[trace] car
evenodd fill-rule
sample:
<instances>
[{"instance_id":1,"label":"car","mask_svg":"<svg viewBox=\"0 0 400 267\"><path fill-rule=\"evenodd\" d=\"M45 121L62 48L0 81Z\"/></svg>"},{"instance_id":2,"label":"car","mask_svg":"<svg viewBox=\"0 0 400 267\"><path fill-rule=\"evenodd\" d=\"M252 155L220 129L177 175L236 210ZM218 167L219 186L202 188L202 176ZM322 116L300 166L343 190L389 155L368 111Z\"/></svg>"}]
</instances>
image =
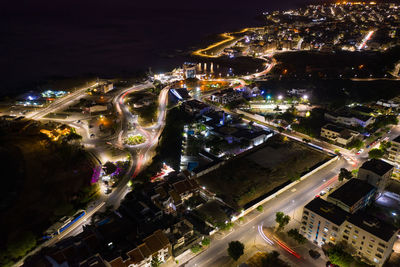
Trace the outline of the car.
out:
<instances>
[{"instance_id":1,"label":"car","mask_svg":"<svg viewBox=\"0 0 400 267\"><path fill-rule=\"evenodd\" d=\"M330 192L334 189L331 187L330 187L328 188L328 192Z\"/></svg>"},{"instance_id":2,"label":"car","mask_svg":"<svg viewBox=\"0 0 400 267\"><path fill-rule=\"evenodd\" d=\"M309 251L309 255L314 259L318 259L321 255L318 251L310 249Z\"/></svg>"},{"instance_id":3,"label":"car","mask_svg":"<svg viewBox=\"0 0 400 267\"><path fill-rule=\"evenodd\" d=\"M319 195L322 196L324 196L326 193L326 191L321 191Z\"/></svg>"}]
</instances>

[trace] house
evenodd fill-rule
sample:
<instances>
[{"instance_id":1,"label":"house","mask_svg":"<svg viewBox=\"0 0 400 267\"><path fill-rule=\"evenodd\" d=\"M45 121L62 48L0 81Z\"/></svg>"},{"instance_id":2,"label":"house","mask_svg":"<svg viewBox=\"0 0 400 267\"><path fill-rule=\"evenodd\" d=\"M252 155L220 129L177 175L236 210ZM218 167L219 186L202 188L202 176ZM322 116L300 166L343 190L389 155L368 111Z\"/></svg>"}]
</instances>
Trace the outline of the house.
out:
<instances>
[{"instance_id":1,"label":"house","mask_svg":"<svg viewBox=\"0 0 400 267\"><path fill-rule=\"evenodd\" d=\"M390 180L393 173L394 167L390 164L382 160L376 159L372 159L363 163L363 164L359 169L357 178L365 181L377 188L378 193L382 193L388 184Z\"/></svg>"},{"instance_id":2,"label":"house","mask_svg":"<svg viewBox=\"0 0 400 267\"><path fill-rule=\"evenodd\" d=\"M360 133L338 126L331 124L327 124L321 128L321 134L320 132L321 137L325 138L341 145L345 146L347 145L355 139L360 137Z\"/></svg>"},{"instance_id":3,"label":"house","mask_svg":"<svg viewBox=\"0 0 400 267\"><path fill-rule=\"evenodd\" d=\"M241 99L242 99L242 93L233 89L234 88L230 88L218 92L211 95L210 98L211 101L219 103L224 105L225 104Z\"/></svg>"},{"instance_id":4,"label":"house","mask_svg":"<svg viewBox=\"0 0 400 267\"><path fill-rule=\"evenodd\" d=\"M368 205L372 201L374 196L377 188L362 180L353 178L337 189L331 193L327 196L327 201L332 203L349 213L354 213Z\"/></svg>"},{"instance_id":5,"label":"house","mask_svg":"<svg viewBox=\"0 0 400 267\"><path fill-rule=\"evenodd\" d=\"M175 256L176 256L174 252L183 248L192 243L193 239L196 239L194 228L192 223L190 223L187 219L183 219L170 227L169 231L167 231L167 236L172 246L172 249Z\"/></svg>"},{"instance_id":6,"label":"house","mask_svg":"<svg viewBox=\"0 0 400 267\"><path fill-rule=\"evenodd\" d=\"M52 246L44 249L26 261L23 266L72 266L87 267L91 266L104 267L151 267L152 260L156 259L161 262L165 262L170 258L172 250L171 245L165 233L161 229L156 230L142 238L138 237L135 229L131 229L132 225L130 225L122 231L118 226L124 227L124 224L114 222L99 227L89 226L84 227L84 231L76 236L61 241ZM105 226L105 230L100 228Z\"/></svg>"},{"instance_id":7,"label":"house","mask_svg":"<svg viewBox=\"0 0 400 267\"><path fill-rule=\"evenodd\" d=\"M184 111L191 115L198 116L196 117L201 116L210 111L211 111L211 107L208 105L200 101L194 99L192 100L191 100L183 102L182 107Z\"/></svg>"},{"instance_id":8,"label":"house","mask_svg":"<svg viewBox=\"0 0 400 267\"><path fill-rule=\"evenodd\" d=\"M165 262L171 255L171 245L168 240L164 232L160 230L157 230L151 235L143 239L143 243L130 250L123 255L116 257L108 261L109 266L114 267L151 267L151 263L153 259L157 259L161 262Z\"/></svg>"},{"instance_id":9,"label":"house","mask_svg":"<svg viewBox=\"0 0 400 267\"><path fill-rule=\"evenodd\" d=\"M324 115L325 119L336 124L340 124L345 125L351 127L358 127L360 126L364 128L374 123L375 122L375 118L371 116L367 116L359 114L353 114L345 112L336 113L334 112L326 112Z\"/></svg>"}]
</instances>

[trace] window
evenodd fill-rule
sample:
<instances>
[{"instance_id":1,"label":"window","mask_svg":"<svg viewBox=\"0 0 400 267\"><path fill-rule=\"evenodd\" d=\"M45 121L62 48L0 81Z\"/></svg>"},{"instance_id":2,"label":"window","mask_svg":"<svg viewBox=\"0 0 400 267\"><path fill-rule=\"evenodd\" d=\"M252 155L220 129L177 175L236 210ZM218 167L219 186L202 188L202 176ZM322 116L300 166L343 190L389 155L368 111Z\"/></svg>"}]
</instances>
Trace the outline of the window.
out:
<instances>
[{"instance_id":1,"label":"window","mask_svg":"<svg viewBox=\"0 0 400 267\"><path fill-rule=\"evenodd\" d=\"M378 245L384 248L386 247L385 244L381 243L378 243Z\"/></svg>"},{"instance_id":2,"label":"window","mask_svg":"<svg viewBox=\"0 0 400 267\"><path fill-rule=\"evenodd\" d=\"M304 221L305 220L308 220L308 217L307 216L303 216Z\"/></svg>"},{"instance_id":3,"label":"window","mask_svg":"<svg viewBox=\"0 0 400 267\"><path fill-rule=\"evenodd\" d=\"M348 224L348 225L345 226L350 229L352 228L352 226Z\"/></svg>"},{"instance_id":4,"label":"window","mask_svg":"<svg viewBox=\"0 0 400 267\"><path fill-rule=\"evenodd\" d=\"M378 247L377 250L378 252L383 253L385 251L383 249Z\"/></svg>"},{"instance_id":5,"label":"window","mask_svg":"<svg viewBox=\"0 0 400 267\"><path fill-rule=\"evenodd\" d=\"M365 251L368 253L366 254L371 254L371 251L369 250Z\"/></svg>"},{"instance_id":6,"label":"window","mask_svg":"<svg viewBox=\"0 0 400 267\"><path fill-rule=\"evenodd\" d=\"M348 236L344 235L343 234L343 239L348 240Z\"/></svg>"},{"instance_id":7,"label":"window","mask_svg":"<svg viewBox=\"0 0 400 267\"><path fill-rule=\"evenodd\" d=\"M353 239L352 244L356 244L356 240L355 242Z\"/></svg>"},{"instance_id":8,"label":"window","mask_svg":"<svg viewBox=\"0 0 400 267\"><path fill-rule=\"evenodd\" d=\"M360 232L357 230L353 231L357 234Z\"/></svg>"},{"instance_id":9,"label":"window","mask_svg":"<svg viewBox=\"0 0 400 267\"><path fill-rule=\"evenodd\" d=\"M345 230L344 233L349 234L351 232L349 230Z\"/></svg>"},{"instance_id":10,"label":"window","mask_svg":"<svg viewBox=\"0 0 400 267\"><path fill-rule=\"evenodd\" d=\"M332 226L332 230L337 232L339 230L338 227Z\"/></svg>"},{"instance_id":11,"label":"window","mask_svg":"<svg viewBox=\"0 0 400 267\"><path fill-rule=\"evenodd\" d=\"M369 247L372 248L373 248L373 244L369 244Z\"/></svg>"},{"instance_id":12,"label":"window","mask_svg":"<svg viewBox=\"0 0 400 267\"><path fill-rule=\"evenodd\" d=\"M374 255L381 259L382 257L382 255L378 253Z\"/></svg>"},{"instance_id":13,"label":"window","mask_svg":"<svg viewBox=\"0 0 400 267\"><path fill-rule=\"evenodd\" d=\"M309 212L307 211L302 212L306 215L309 215Z\"/></svg>"},{"instance_id":14,"label":"window","mask_svg":"<svg viewBox=\"0 0 400 267\"><path fill-rule=\"evenodd\" d=\"M370 241L374 243L375 241L375 239L371 238Z\"/></svg>"},{"instance_id":15,"label":"window","mask_svg":"<svg viewBox=\"0 0 400 267\"><path fill-rule=\"evenodd\" d=\"M359 250L362 250L362 246L360 246Z\"/></svg>"},{"instance_id":16,"label":"window","mask_svg":"<svg viewBox=\"0 0 400 267\"><path fill-rule=\"evenodd\" d=\"M374 257L374 262L377 263L379 263L379 260L375 258Z\"/></svg>"},{"instance_id":17,"label":"window","mask_svg":"<svg viewBox=\"0 0 400 267\"><path fill-rule=\"evenodd\" d=\"M356 239L359 237L357 235L353 235L353 238Z\"/></svg>"},{"instance_id":18,"label":"window","mask_svg":"<svg viewBox=\"0 0 400 267\"><path fill-rule=\"evenodd\" d=\"M323 231L324 229L324 232L328 232L329 231L328 227L324 227Z\"/></svg>"}]
</instances>

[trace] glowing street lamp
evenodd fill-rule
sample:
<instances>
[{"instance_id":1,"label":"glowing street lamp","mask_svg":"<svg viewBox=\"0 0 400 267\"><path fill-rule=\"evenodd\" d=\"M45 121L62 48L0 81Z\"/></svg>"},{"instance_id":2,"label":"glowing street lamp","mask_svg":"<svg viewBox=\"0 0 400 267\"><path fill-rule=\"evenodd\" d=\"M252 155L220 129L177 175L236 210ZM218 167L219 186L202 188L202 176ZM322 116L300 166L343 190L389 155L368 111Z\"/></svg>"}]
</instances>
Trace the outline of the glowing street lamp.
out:
<instances>
[{"instance_id":1,"label":"glowing street lamp","mask_svg":"<svg viewBox=\"0 0 400 267\"><path fill-rule=\"evenodd\" d=\"M283 98L282 94L281 96L280 94L278 97L278 100L282 100Z\"/></svg>"},{"instance_id":2,"label":"glowing street lamp","mask_svg":"<svg viewBox=\"0 0 400 267\"><path fill-rule=\"evenodd\" d=\"M304 95L303 98L305 100L309 99L308 98L308 95Z\"/></svg>"}]
</instances>

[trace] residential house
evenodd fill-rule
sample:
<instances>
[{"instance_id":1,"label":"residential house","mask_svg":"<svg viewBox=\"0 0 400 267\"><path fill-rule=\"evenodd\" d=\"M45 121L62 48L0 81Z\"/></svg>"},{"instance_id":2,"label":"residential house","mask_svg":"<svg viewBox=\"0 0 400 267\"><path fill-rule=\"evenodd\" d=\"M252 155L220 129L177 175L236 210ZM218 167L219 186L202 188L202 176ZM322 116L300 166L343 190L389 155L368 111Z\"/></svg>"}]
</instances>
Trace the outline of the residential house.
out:
<instances>
[{"instance_id":1,"label":"residential house","mask_svg":"<svg viewBox=\"0 0 400 267\"><path fill-rule=\"evenodd\" d=\"M230 88L218 92L211 95L210 98L211 101L219 103L224 105L225 104L241 99L242 99L242 93L239 91L232 89L234 88Z\"/></svg>"},{"instance_id":2,"label":"residential house","mask_svg":"<svg viewBox=\"0 0 400 267\"><path fill-rule=\"evenodd\" d=\"M359 138L360 137L360 133L338 126L331 124L327 124L321 128L321 134L320 132L321 137L325 138L329 140L344 146L348 145L351 142L355 139Z\"/></svg>"}]
</instances>

